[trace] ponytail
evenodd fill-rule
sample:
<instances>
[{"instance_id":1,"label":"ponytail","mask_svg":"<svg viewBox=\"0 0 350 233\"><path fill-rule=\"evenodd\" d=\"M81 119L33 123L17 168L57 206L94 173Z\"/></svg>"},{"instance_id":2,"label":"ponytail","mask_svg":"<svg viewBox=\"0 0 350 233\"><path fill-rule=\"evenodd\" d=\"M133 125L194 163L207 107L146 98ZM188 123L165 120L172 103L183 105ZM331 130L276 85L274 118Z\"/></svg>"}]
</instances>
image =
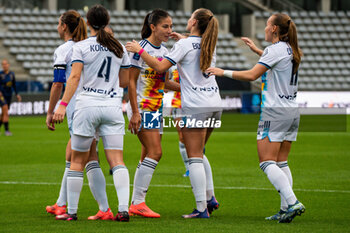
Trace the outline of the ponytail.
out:
<instances>
[{"instance_id":1,"label":"ponytail","mask_svg":"<svg viewBox=\"0 0 350 233\"><path fill-rule=\"evenodd\" d=\"M119 41L115 38L114 38L112 34L107 32L106 31L104 28L100 28L97 32L97 37L96 39L98 43L107 48L112 52L119 58L121 58L123 55L124 51L122 46Z\"/></svg>"},{"instance_id":2,"label":"ponytail","mask_svg":"<svg viewBox=\"0 0 350 233\"><path fill-rule=\"evenodd\" d=\"M74 42L77 42L83 40L87 38L87 29L86 24L84 20L78 12L74 10L69 10L61 15L61 22L62 24L66 24Z\"/></svg>"},{"instance_id":3,"label":"ponytail","mask_svg":"<svg viewBox=\"0 0 350 233\"><path fill-rule=\"evenodd\" d=\"M160 9L156 9L146 15L144 21L143 26L141 32L141 38L144 39L145 39L151 36L152 32L150 25L152 24L155 26L163 19L169 17L170 17L169 13L164 10Z\"/></svg>"},{"instance_id":4,"label":"ponytail","mask_svg":"<svg viewBox=\"0 0 350 233\"><path fill-rule=\"evenodd\" d=\"M194 18L197 20L198 24L197 26L199 30L202 37L201 43L200 64L200 68L203 72L208 68L210 67L212 60L214 51L216 46L218 35L218 28L219 26L218 21L215 16L214 16L210 10L202 8L201 8L195 11L195 13Z\"/></svg>"},{"instance_id":5,"label":"ponytail","mask_svg":"<svg viewBox=\"0 0 350 233\"><path fill-rule=\"evenodd\" d=\"M72 40L76 42L83 40L87 38L87 29L86 24L83 18L81 16L77 19L78 21L78 25L75 29L72 34Z\"/></svg>"},{"instance_id":6,"label":"ponytail","mask_svg":"<svg viewBox=\"0 0 350 233\"><path fill-rule=\"evenodd\" d=\"M143 25L141 32L141 38L144 39L150 37L150 36L152 32L152 31L148 22L148 19L151 14L152 13L148 13L145 17Z\"/></svg>"},{"instance_id":7,"label":"ponytail","mask_svg":"<svg viewBox=\"0 0 350 233\"><path fill-rule=\"evenodd\" d=\"M119 41L115 38L109 33L105 31L105 27L109 24L110 17L107 10L101 5L96 5L91 8L90 9L87 14L87 18L90 26L97 32L97 36L96 39L98 43L107 48L112 52L120 59L123 55L124 51L122 46Z\"/></svg>"},{"instance_id":8,"label":"ponytail","mask_svg":"<svg viewBox=\"0 0 350 233\"><path fill-rule=\"evenodd\" d=\"M303 55L301 50L298 45L297 32L296 26L295 24L287 14L278 13L273 15L274 16L274 20L273 24L279 27L279 40L281 41L288 42L292 49L293 53L293 74L295 74L298 70L298 68L301 62L301 56Z\"/></svg>"},{"instance_id":9,"label":"ponytail","mask_svg":"<svg viewBox=\"0 0 350 233\"><path fill-rule=\"evenodd\" d=\"M297 34L296 26L294 22L292 21L291 21L288 32L289 41L288 41L292 49L293 53L293 63L294 67L293 74L295 74L296 73L301 62L301 56L303 55L301 50L298 45Z\"/></svg>"}]
</instances>

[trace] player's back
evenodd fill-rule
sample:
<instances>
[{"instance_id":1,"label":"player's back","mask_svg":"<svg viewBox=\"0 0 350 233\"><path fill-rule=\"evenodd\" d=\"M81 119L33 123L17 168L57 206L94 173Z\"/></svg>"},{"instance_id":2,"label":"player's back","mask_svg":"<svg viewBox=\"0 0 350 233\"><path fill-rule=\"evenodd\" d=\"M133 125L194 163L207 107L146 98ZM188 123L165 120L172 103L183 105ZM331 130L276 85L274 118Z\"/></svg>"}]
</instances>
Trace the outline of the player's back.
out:
<instances>
[{"instance_id":1,"label":"player's back","mask_svg":"<svg viewBox=\"0 0 350 233\"><path fill-rule=\"evenodd\" d=\"M120 99L122 95L121 90L119 87L119 72L121 68L129 67L129 59L125 48L123 47L124 52L122 58L118 58L115 54L108 49L97 42L96 37L90 37L87 39L76 43L73 49L72 63L79 62L83 63L83 71L81 77L81 83L78 92L76 109L89 106L115 106L120 105Z\"/></svg>"},{"instance_id":2,"label":"player's back","mask_svg":"<svg viewBox=\"0 0 350 233\"><path fill-rule=\"evenodd\" d=\"M176 63L173 59L177 60L177 65L178 71L181 78L181 96L182 106L185 111L200 113L204 112L221 110L221 98L219 93L219 89L214 76L209 76L200 69L201 45L201 37L195 36L191 36L180 40L175 44L167 59L174 64ZM216 51L214 51L210 67L215 67L216 59Z\"/></svg>"},{"instance_id":3,"label":"player's back","mask_svg":"<svg viewBox=\"0 0 350 233\"><path fill-rule=\"evenodd\" d=\"M291 47L288 43L280 41L267 47L264 52L259 61L259 63L269 68L266 75L263 75L262 80L263 84L262 89L262 109L267 119L276 119L274 118L283 119L293 118L298 114L297 109L296 97L297 95L297 81L298 76L297 73L293 74L293 55Z\"/></svg>"}]
</instances>

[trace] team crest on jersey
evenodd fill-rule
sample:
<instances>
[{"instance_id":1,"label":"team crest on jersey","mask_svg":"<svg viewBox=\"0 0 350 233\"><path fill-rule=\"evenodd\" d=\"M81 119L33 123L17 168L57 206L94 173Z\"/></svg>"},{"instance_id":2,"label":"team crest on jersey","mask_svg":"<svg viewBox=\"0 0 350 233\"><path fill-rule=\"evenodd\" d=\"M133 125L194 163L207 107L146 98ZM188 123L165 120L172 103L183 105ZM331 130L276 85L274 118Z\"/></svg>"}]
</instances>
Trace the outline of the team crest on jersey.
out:
<instances>
[{"instance_id":1,"label":"team crest on jersey","mask_svg":"<svg viewBox=\"0 0 350 233\"><path fill-rule=\"evenodd\" d=\"M142 115L143 124L143 128L148 129L160 129L161 125L161 116L162 114L157 110L158 111L148 112L143 112Z\"/></svg>"},{"instance_id":2,"label":"team crest on jersey","mask_svg":"<svg viewBox=\"0 0 350 233\"><path fill-rule=\"evenodd\" d=\"M138 61L140 59L140 55L137 53L135 53L133 57L133 59Z\"/></svg>"}]
</instances>

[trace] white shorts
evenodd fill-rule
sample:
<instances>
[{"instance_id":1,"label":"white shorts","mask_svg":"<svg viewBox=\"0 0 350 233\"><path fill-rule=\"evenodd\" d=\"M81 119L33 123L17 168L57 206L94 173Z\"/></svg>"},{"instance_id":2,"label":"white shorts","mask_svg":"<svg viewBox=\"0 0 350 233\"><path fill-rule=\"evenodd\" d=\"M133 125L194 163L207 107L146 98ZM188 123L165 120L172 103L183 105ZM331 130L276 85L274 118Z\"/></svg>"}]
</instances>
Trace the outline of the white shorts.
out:
<instances>
[{"instance_id":1,"label":"white shorts","mask_svg":"<svg viewBox=\"0 0 350 233\"><path fill-rule=\"evenodd\" d=\"M75 100L72 102L71 100L66 109L67 122L68 126L68 128L71 136L73 134L72 129L72 125L74 113L75 104Z\"/></svg>"},{"instance_id":2,"label":"white shorts","mask_svg":"<svg viewBox=\"0 0 350 233\"><path fill-rule=\"evenodd\" d=\"M72 97L66 109L67 122L70 135L74 134L73 133L72 123L73 123L74 114L76 102L76 92Z\"/></svg>"},{"instance_id":3,"label":"white shorts","mask_svg":"<svg viewBox=\"0 0 350 233\"><path fill-rule=\"evenodd\" d=\"M129 122L132 116L132 109L129 101L126 108L126 111ZM143 118L143 114L145 111L140 109L139 107L139 112L141 116L141 122L139 130L140 132L141 128L143 128L144 119ZM163 122L163 118L161 115L161 122L159 131L161 135L162 133L163 135L163 127L162 120Z\"/></svg>"},{"instance_id":4,"label":"white shorts","mask_svg":"<svg viewBox=\"0 0 350 233\"><path fill-rule=\"evenodd\" d=\"M214 111L216 112L212 112L200 113L194 114L190 116L185 116L181 119L184 121L184 126L188 128L217 128L221 127L221 119L222 111ZM218 126L218 122L220 122L220 126Z\"/></svg>"},{"instance_id":5,"label":"white shorts","mask_svg":"<svg viewBox=\"0 0 350 233\"><path fill-rule=\"evenodd\" d=\"M98 130L99 135L103 136L120 134L125 135L125 123L121 107L107 106L109 107L89 107L75 110L73 120L73 134L87 137L91 137L95 136L96 131Z\"/></svg>"},{"instance_id":6,"label":"white shorts","mask_svg":"<svg viewBox=\"0 0 350 233\"><path fill-rule=\"evenodd\" d=\"M173 119L181 118L185 116L181 108L172 108L172 114L171 114Z\"/></svg>"},{"instance_id":7,"label":"white shorts","mask_svg":"<svg viewBox=\"0 0 350 233\"><path fill-rule=\"evenodd\" d=\"M296 141L299 126L300 118L298 117L296 118L280 121L259 121L257 135L257 140L261 140L265 138L266 137L268 137L269 141L272 142L294 141Z\"/></svg>"}]
</instances>

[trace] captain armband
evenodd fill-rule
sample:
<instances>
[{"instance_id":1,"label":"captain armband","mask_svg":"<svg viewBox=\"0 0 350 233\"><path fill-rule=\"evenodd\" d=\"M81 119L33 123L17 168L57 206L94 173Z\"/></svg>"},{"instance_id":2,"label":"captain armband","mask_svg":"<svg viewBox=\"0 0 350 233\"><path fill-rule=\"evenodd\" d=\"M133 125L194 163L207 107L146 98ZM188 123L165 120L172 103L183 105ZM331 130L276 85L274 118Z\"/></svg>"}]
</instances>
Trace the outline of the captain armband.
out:
<instances>
[{"instance_id":1,"label":"captain armband","mask_svg":"<svg viewBox=\"0 0 350 233\"><path fill-rule=\"evenodd\" d=\"M58 82L65 83L66 81L66 65L54 65L54 78L53 82Z\"/></svg>"}]
</instances>

